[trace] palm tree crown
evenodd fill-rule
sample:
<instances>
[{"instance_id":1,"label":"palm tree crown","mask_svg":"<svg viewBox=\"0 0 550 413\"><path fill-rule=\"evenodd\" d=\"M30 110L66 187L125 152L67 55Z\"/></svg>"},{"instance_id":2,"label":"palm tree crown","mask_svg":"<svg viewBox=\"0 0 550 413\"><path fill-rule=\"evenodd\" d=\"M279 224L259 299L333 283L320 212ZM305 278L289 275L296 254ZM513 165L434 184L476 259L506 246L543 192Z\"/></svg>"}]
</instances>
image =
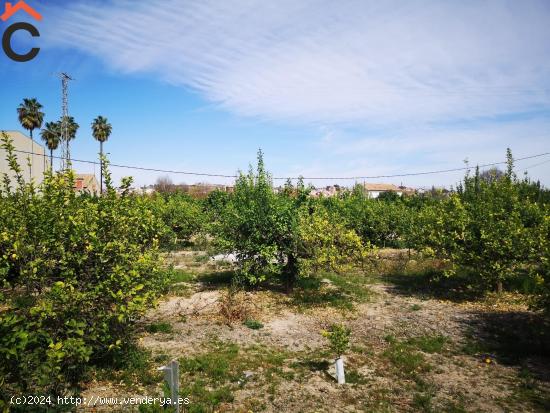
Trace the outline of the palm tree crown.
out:
<instances>
[{"instance_id":1,"label":"palm tree crown","mask_svg":"<svg viewBox=\"0 0 550 413\"><path fill-rule=\"evenodd\" d=\"M61 133L62 136L63 134L63 130L64 122L66 122L67 132L67 137L68 141L70 141L76 138L76 134L79 127L78 123L75 122L74 117L70 116L67 116L65 120L62 116L60 121Z\"/></svg>"},{"instance_id":2,"label":"palm tree crown","mask_svg":"<svg viewBox=\"0 0 550 413\"><path fill-rule=\"evenodd\" d=\"M50 151L50 168L53 169L53 151L57 149L59 145L61 138L61 122L47 122L44 129L41 130L41 137Z\"/></svg>"},{"instance_id":3,"label":"palm tree crown","mask_svg":"<svg viewBox=\"0 0 550 413\"><path fill-rule=\"evenodd\" d=\"M102 116L98 116L93 122L91 126L93 136L96 140L100 142L100 194L104 193L103 192L103 143L108 140L112 130L112 127L108 120Z\"/></svg>"},{"instance_id":4,"label":"palm tree crown","mask_svg":"<svg viewBox=\"0 0 550 413\"><path fill-rule=\"evenodd\" d=\"M56 150L59 145L61 137L61 127L60 122L47 122L44 129L41 130L41 137L50 151Z\"/></svg>"},{"instance_id":5,"label":"palm tree crown","mask_svg":"<svg viewBox=\"0 0 550 413\"><path fill-rule=\"evenodd\" d=\"M112 130L112 127L108 120L102 116L98 116L93 122L91 126L92 128L93 137L98 141L102 143L108 140Z\"/></svg>"},{"instance_id":6,"label":"palm tree crown","mask_svg":"<svg viewBox=\"0 0 550 413\"><path fill-rule=\"evenodd\" d=\"M18 117L20 124L21 122L22 127L30 131L31 140L33 136L33 130L41 127L43 122L44 114L41 110L43 106L38 102L36 98L30 99L26 97L17 109Z\"/></svg>"}]
</instances>

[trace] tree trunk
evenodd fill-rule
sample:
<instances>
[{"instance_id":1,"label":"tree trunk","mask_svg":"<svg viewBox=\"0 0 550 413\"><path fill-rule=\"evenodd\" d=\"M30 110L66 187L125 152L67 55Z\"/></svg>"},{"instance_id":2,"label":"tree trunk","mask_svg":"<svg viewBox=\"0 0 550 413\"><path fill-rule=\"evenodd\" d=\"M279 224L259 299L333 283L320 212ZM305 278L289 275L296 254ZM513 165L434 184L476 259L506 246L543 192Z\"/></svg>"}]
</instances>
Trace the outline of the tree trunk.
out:
<instances>
[{"instance_id":1,"label":"tree trunk","mask_svg":"<svg viewBox=\"0 0 550 413\"><path fill-rule=\"evenodd\" d=\"M32 167L34 155L34 146L33 133L33 129L30 129L31 147L31 154L29 167L30 169L30 174L29 181L33 180L32 179Z\"/></svg>"},{"instance_id":2,"label":"tree trunk","mask_svg":"<svg viewBox=\"0 0 550 413\"><path fill-rule=\"evenodd\" d=\"M103 191L103 143L104 142L100 141L100 195L102 195Z\"/></svg>"},{"instance_id":3,"label":"tree trunk","mask_svg":"<svg viewBox=\"0 0 550 413\"><path fill-rule=\"evenodd\" d=\"M53 149L50 149L50 169L53 173Z\"/></svg>"},{"instance_id":4,"label":"tree trunk","mask_svg":"<svg viewBox=\"0 0 550 413\"><path fill-rule=\"evenodd\" d=\"M287 294L290 294L293 290L296 278L297 270L297 260L294 254L289 254L288 257L287 263L284 268L283 272L285 281L285 289Z\"/></svg>"},{"instance_id":5,"label":"tree trunk","mask_svg":"<svg viewBox=\"0 0 550 413\"><path fill-rule=\"evenodd\" d=\"M498 280L497 283L497 293L500 294L503 292L503 285L501 280Z\"/></svg>"}]
</instances>

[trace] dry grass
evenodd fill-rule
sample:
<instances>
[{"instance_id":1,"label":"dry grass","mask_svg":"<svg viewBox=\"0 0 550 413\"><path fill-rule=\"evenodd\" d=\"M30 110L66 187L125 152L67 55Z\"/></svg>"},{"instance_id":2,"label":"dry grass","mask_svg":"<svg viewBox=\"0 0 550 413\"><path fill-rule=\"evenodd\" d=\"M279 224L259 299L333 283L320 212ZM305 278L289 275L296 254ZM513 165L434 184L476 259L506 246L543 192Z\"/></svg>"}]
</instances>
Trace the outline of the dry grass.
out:
<instances>
[{"instance_id":1,"label":"dry grass","mask_svg":"<svg viewBox=\"0 0 550 413\"><path fill-rule=\"evenodd\" d=\"M504 411L541 412L550 410L550 361L546 346L548 336L536 336L540 322L526 307L521 295L481 296L464 291L452 284L434 284L429 273L438 271L438 263L414 259L409 262L407 251L381 251L378 273L367 277L358 273L340 276L328 274L301 282L292 295L283 295L275 284L251 291L231 290L229 272L219 272L198 252L172 254L172 264L194 275L183 280L190 285L187 296L170 295L143 320L143 325L162 325L162 332L144 332L140 344L158 364L172 358L179 358L182 365L182 392L191 398L191 412L360 412L500 412ZM352 345L346 356L347 385L338 387L333 377L332 356L320 331L332 322L342 322L352 329ZM95 386L92 382L86 393L122 395L135 394L135 389L103 381ZM138 386L143 395L160 394L161 382ZM253 319L264 326L253 330L242 323L247 319ZM191 265L199 259L201 266Z\"/></svg>"}]
</instances>

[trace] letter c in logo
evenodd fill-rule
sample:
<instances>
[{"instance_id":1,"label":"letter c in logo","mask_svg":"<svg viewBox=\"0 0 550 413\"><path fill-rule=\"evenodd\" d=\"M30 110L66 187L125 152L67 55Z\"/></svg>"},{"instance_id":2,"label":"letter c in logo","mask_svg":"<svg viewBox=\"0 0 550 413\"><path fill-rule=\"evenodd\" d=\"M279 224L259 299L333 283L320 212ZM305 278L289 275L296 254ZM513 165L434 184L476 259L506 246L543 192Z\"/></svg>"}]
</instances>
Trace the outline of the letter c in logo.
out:
<instances>
[{"instance_id":1,"label":"letter c in logo","mask_svg":"<svg viewBox=\"0 0 550 413\"><path fill-rule=\"evenodd\" d=\"M24 22L18 22L9 26L5 31L2 38L2 46L7 56L13 60L17 62L26 62L31 60L36 57L40 50L40 48L33 48L27 53L22 55L15 52L12 47L11 42L11 38L14 33L19 30L24 30L28 32L33 37L39 37L40 33L36 27L28 23Z\"/></svg>"}]
</instances>

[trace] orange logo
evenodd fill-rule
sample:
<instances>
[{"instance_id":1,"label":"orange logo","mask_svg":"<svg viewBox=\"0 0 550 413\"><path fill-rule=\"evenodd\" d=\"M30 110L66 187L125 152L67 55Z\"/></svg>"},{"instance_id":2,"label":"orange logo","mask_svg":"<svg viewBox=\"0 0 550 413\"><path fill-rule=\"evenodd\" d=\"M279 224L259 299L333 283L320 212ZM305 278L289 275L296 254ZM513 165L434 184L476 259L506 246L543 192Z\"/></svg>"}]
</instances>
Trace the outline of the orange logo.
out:
<instances>
[{"instance_id":1,"label":"orange logo","mask_svg":"<svg viewBox=\"0 0 550 413\"><path fill-rule=\"evenodd\" d=\"M42 18L41 14L40 14L30 6L22 0L20 0L14 7L11 2L5 2L5 11L0 17L1 21L6 21L13 15L20 10L22 10L26 12L30 15L35 19L40 21Z\"/></svg>"}]
</instances>

